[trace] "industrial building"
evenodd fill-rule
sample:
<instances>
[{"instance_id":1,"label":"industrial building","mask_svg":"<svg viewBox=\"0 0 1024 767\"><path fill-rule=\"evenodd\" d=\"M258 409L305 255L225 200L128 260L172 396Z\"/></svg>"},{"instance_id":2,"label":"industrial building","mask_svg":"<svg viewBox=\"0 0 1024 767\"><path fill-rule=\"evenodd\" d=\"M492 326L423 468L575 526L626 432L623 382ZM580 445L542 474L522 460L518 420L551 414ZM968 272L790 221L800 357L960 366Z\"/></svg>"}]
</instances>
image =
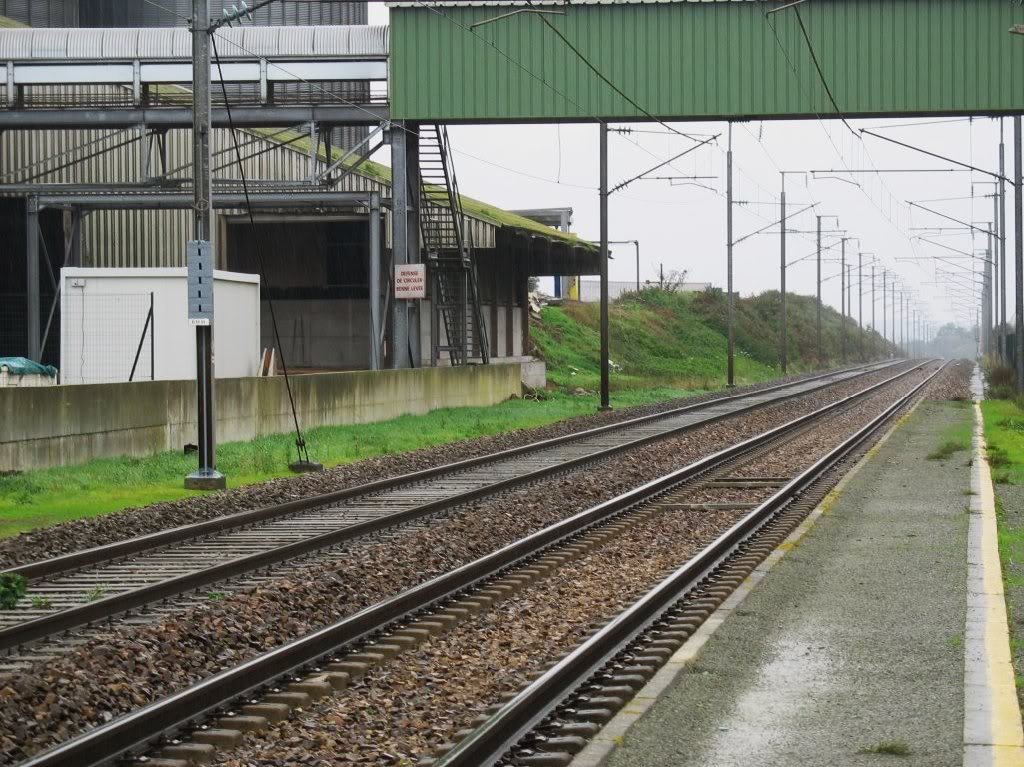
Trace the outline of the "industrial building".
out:
<instances>
[{"instance_id":1,"label":"industrial building","mask_svg":"<svg viewBox=\"0 0 1024 767\"><path fill-rule=\"evenodd\" d=\"M598 273L597 249L569 233L459 195L444 126L391 123L387 108L388 29L366 25L365 3L281 1L255 14L253 24L220 31L225 83L214 82L215 130L211 138L215 212L213 234L217 269L260 275L260 347L277 349L292 367L305 370L340 370L517 360L529 354L527 285L530 276ZM34 29L0 30L0 64L10 75L0 97L0 355L23 355L57 365L61 357L60 268L183 268L191 227L192 137L183 121L191 96L180 68L190 55L187 0L152 5L104 0L0 1L0 14ZM428 262L427 299L413 302L395 298L392 275L395 264ZM112 310L103 343L135 345L141 320ZM368 159L373 152L389 150L403 177L396 194L391 168ZM226 125L224 107L230 107L237 129L237 148ZM395 220L396 200L408 213ZM334 75L315 74L330 63Z\"/></svg>"}]
</instances>

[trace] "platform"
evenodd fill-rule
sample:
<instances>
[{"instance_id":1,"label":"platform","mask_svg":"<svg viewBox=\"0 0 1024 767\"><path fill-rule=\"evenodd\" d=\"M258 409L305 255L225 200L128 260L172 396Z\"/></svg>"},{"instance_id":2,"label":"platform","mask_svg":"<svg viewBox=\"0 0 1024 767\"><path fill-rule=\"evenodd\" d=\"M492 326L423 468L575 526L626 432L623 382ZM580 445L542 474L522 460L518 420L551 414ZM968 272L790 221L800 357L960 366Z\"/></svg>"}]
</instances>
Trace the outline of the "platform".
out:
<instances>
[{"instance_id":1,"label":"platform","mask_svg":"<svg viewBox=\"0 0 1024 767\"><path fill-rule=\"evenodd\" d=\"M1010 661L990 482L977 428L973 455L962 449L943 459L928 459L955 426L981 417L970 404L925 402L882 440L812 515L700 629L649 684L574 761L574 767L740 767L847 766L891 764L937 767L960 765L1024 765L1024 744Z\"/></svg>"}]
</instances>

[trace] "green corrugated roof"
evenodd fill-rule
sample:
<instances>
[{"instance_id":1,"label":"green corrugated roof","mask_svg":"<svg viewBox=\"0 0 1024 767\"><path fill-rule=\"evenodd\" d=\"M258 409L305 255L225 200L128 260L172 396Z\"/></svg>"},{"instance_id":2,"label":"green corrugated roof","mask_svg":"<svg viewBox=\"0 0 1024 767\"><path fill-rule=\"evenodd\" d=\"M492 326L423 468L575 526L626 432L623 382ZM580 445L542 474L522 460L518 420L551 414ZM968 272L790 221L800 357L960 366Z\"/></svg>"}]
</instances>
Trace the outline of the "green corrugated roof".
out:
<instances>
[{"instance_id":1,"label":"green corrugated roof","mask_svg":"<svg viewBox=\"0 0 1024 767\"><path fill-rule=\"evenodd\" d=\"M9 18L5 16L0 16L0 28L8 28L25 27L26 25Z\"/></svg>"},{"instance_id":2,"label":"green corrugated roof","mask_svg":"<svg viewBox=\"0 0 1024 767\"><path fill-rule=\"evenodd\" d=\"M573 233L567 233L469 197L461 196L464 213L495 226L504 226L527 231L556 240L563 241L578 247L596 250L597 246L593 243L582 239ZM308 154L310 145L308 137L300 138L298 133L273 129L247 129L248 131L276 141L290 141L289 146ZM354 172L390 186L392 182L391 168L382 164L367 160ZM338 160L344 155L344 150L332 147L331 162ZM328 161L321 147L320 152L321 159Z\"/></svg>"}]
</instances>

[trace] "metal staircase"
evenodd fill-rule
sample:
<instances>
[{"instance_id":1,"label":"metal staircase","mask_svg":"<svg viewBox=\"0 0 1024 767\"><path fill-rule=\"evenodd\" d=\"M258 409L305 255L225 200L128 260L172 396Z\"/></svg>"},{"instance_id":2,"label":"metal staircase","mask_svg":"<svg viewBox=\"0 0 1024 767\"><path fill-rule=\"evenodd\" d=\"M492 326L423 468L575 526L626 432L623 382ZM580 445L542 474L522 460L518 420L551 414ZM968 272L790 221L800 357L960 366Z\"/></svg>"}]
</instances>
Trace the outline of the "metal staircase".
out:
<instances>
[{"instance_id":1,"label":"metal staircase","mask_svg":"<svg viewBox=\"0 0 1024 767\"><path fill-rule=\"evenodd\" d=\"M437 365L442 355L447 353L452 366L469 364L471 360L478 359L486 365L489 361L488 340L479 299L474 251L471 234L467 231L451 157L447 129L442 125L421 125L419 129L419 154L421 189L420 226L431 291L432 312L431 323L431 365ZM443 342L440 333L442 326L445 334Z\"/></svg>"}]
</instances>

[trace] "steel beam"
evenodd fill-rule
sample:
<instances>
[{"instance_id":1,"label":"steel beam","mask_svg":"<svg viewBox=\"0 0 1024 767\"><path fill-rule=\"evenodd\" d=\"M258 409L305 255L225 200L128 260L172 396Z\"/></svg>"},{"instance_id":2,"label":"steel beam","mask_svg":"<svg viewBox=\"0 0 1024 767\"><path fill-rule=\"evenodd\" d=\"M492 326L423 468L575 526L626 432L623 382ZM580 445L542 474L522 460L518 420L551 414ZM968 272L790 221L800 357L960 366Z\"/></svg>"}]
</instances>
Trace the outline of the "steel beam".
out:
<instances>
[{"instance_id":1,"label":"steel beam","mask_svg":"<svg viewBox=\"0 0 1024 767\"><path fill-rule=\"evenodd\" d=\"M380 352L381 320L380 286L381 254L381 209L379 195L372 192L370 196L369 235L369 294L371 331L370 338L370 364L371 370L381 370Z\"/></svg>"},{"instance_id":2,"label":"steel beam","mask_svg":"<svg viewBox=\"0 0 1024 767\"><path fill-rule=\"evenodd\" d=\"M194 206L192 192L130 193L98 194L94 193L69 192L65 193L47 193L36 196L40 208L59 207L72 207L87 210L108 210L129 209L148 210L171 209L190 209ZM339 208L368 204L370 192L345 192L324 191L320 192L278 192L270 193L250 192L250 199L253 209L268 208ZM244 194L240 192L224 194L218 192L212 201L212 208L219 209L244 207L246 203Z\"/></svg>"},{"instance_id":3,"label":"steel beam","mask_svg":"<svg viewBox=\"0 0 1024 767\"><path fill-rule=\"evenodd\" d=\"M187 107L162 107L128 108L108 107L104 108L31 109L0 109L0 129L108 129L129 128L145 123L150 129L165 128L190 128L192 124L192 110ZM363 105L330 104L313 106L289 105L274 106L240 105L231 107L232 121L237 128L262 127L286 127L313 121L335 125L375 125L389 120L389 106L380 104ZM218 107L211 110L213 128L229 128L226 110Z\"/></svg>"},{"instance_id":4,"label":"steel beam","mask_svg":"<svg viewBox=\"0 0 1024 767\"><path fill-rule=\"evenodd\" d=\"M410 225L410 198L413 192L410 176L408 144L412 138L405 123L396 123L391 131L393 200L392 239L393 266L409 263L411 241L419 235ZM392 323L391 368L415 367L420 361L412 359L410 354L408 301L395 299L392 295ZM394 284L393 275L390 283Z\"/></svg>"},{"instance_id":5,"label":"steel beam","mask_svg":"<svg viewBox=\"0 0 1024 767\"><path fill-rule=\"evenodd\" d=\"M38 362L41 361L41 311L39 278L40 274L39 251L39 213L40 209L37 199L29 197L26 201L25 227L26 233L26 302L27 354L29 358Z\"/></svg>"}]
</instances>

